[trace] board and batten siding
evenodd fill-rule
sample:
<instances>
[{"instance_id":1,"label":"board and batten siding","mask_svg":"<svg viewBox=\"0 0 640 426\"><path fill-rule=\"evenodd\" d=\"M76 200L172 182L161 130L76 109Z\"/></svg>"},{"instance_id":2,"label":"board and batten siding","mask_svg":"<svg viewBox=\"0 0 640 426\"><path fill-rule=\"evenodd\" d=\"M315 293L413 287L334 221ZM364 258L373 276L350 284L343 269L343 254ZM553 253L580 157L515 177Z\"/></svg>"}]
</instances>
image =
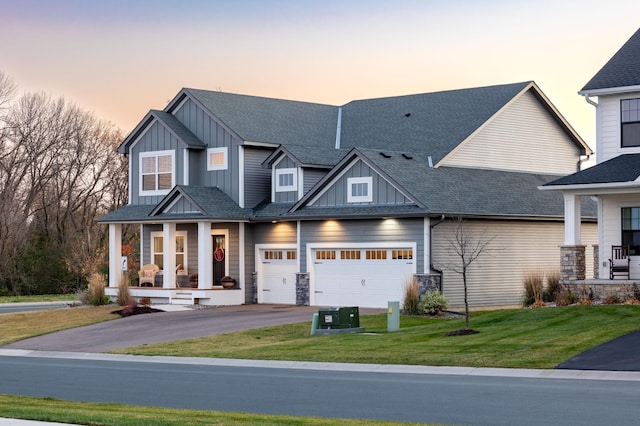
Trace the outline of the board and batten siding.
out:
<instances>
[{"instance_id":1,"label":"board and batten siding","mask_svg":"<svg viewBox=\"0 0 640 426\"><path fill-rule=\"evenodd\" d=\"M249 208L254 207L261 202L270 197L271 181L271 169L262 167L263 161L274 151L271 149L260 149L246 146L239 148L244 150L244 198L245 200L244 207Z\"/></svg>"},{"instance_id":2,"label":"board and batten siding","mask_svg":"<svg viewBox=\"0 0 640 426\"><path fill-rule=\"evenodd\" d=\"M597 119L597 142L596 146L597 158L598 163L606 161L622 154L640 153L640 147L635 147L621 148L621 100L640 98L640 92L636 92L623 95L611 96L602 96L598 98L598 103L596 119Z\"/></svg>"},{"instance_id":3,"label":"board and batten siding","mask_svg":"<svg viewBox=\"0 0 640 426\"><path fill-rule=\"evenodd\" d=\"M184 170L183 162L184 150L181 144L177 138L161 124L155 121L136 142L132 147L130 152L131 172L130 181L131 199L128 201L132 204L157 204L165 197L161 195L147 196L140 196L140 153L163 151L173 151L176 170L174 172L175 184L183 184Z\"/></svg>"},{"instance_id":4,"label":"board and batten siding","mask_svg":"<svg viewBox=\"0 0 640 426\"><path fill-rule=\"evenodd\" d=\"M305 221L301 223L300 240L300 264L301 272L309 272L309 267L307 263L314 260L306 258L307 243L334 243L338 244L353 243L415 242L418 250L414 255L417 271L422 271L424 262L424 218L409 218L407 219L361 220L349 220Z\"/></svg>"},{"instance_id":5,"label":"board and batten siding","mask_svg":"<svg viewBox=\"0 0 640 426\"><path fill-rule=\"evenodd\" d=\"M206 149L197 154L193 154L197 159L196 169L200 175L193 184L220 188L236 202L239 203L239 156L238 147L243 142L226 130L222 125L212 118L201 108L188 98L174 113L175 117L189 130L209 148L227 147L227 160L228 168L224 170L207 171L207 164L208 158Z\"/></svg>"},{"instance_id":6,"label":"board and batten siding","mask_svg":"<svg viewBox=\"0 0 640 426\"><path fill-rule=\"evenodd\" d=\"M580 153L579 149L531 91L527 91L497 115L483 128L469 140L463 143L458 150L443 160L442 166L467 167L537 173L566 175L576 172Z\"/></svg>"},{"instance_id":7,"label":"board and batten siding","mask_svg":"<svg viewBox=\"0 0 640 426\"><path fill-rule=\"evenodd\" d=\"M402 204L412 204L412 202L381 176L361 160L357 160L346 172L332 183L311 205L316 206L337 206L367 204L387 205ZM373 201L370 203L348 203L348 179L354 177L372 177L372 189Z\"/></svg>"},{"instance_id":8,"label":"board and batten siding","mask_svg":"<svg viewBox=\"0 0 640 426\"><path fill-rule=\"evenodd\" d=\"M468 295L469 305L474 306L519 305L522 299L524 276L527 271L560 271L560 247L564 241L564 224L559 222L513 221L486 221L470 220L465 222L466 228L474 235L484 234L487 238L493 238L486 252L471 265L467 273ZM433 262L435 267L443 270L443 292L449 300L449 306L454 307L464 306L464 288L462 276L451 271L446 265L459 265L460 260L453 253L448 240L454 233L457 222L447 220L433 229ZM597 225L594 223L582 224L582 242L587 245L586 252L586 268L587 278L591 278L593 269L593 244L597 244Z\"/></svg>"}]
</instances>

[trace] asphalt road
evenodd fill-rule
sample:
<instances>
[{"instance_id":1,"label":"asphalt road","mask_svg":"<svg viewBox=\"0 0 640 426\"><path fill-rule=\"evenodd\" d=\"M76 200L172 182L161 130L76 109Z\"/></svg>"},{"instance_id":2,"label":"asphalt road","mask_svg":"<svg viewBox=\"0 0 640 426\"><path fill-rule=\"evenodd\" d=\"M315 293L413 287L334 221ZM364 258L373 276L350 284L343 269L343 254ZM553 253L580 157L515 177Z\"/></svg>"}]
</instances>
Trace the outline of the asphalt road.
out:
<instances>
[{"instance_id":1,"label":"asphalt road","mask_svg":"<svg viewBox=\"0 0 640 426\"><path fill-rule=\"evenodd\" d=\"M37 302L35 303L12 303L0 304L0 314L42 310L55 309L68 308L68 302Z\"/></svg>"},{"instance_id":2,"label":"asphalt road","mask_svg":"<svg viewBox=\"0 0 640 426\"><path fill-rule=\"evenodd\" d=\"M522 371L491 369L481 369L300 363L155 357L141 357L95 354L45 354L0 350L0 393L57 398L66 400L116 402L137 405L278 414L453 424L494 425L504 424L533 425L635 425L638 421L640 394L640 373L608 374L615 380L605 380L595 372L587 379L579 379L579 372L525 370L537 377L517 377Z\"/></svg>"}]
</instances>

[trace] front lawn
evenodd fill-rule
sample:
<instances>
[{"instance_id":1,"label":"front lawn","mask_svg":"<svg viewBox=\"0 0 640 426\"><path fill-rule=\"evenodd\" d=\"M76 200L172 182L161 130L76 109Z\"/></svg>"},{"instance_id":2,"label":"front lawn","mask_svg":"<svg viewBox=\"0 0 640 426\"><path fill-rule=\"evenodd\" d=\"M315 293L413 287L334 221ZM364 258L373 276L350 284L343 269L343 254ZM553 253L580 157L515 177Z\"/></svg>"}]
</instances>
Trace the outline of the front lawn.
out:
<instances>
[{"instance_id":1,"label":"front lawn","mask_svg":"<svg viewBox=\"0 0 640 426\"><path fill-rule=\"evenodd\" d=\"M604 305L600 306L576 306L534 309L521 309L473 312L470 326L481 333L465 336L445 337L444 333L464 327L464 319L437 319L414 317L402 317L400 332L387 333L387 314L361 316L361 325L366 327L366 333L325 336L310 336L310 322L261 328L243 332L136 347L113 352L148 355L310 361L424 365L523 368L551 368L585 350L640 328L640 306L626 305Z\"/></svg>"}]
</instances>

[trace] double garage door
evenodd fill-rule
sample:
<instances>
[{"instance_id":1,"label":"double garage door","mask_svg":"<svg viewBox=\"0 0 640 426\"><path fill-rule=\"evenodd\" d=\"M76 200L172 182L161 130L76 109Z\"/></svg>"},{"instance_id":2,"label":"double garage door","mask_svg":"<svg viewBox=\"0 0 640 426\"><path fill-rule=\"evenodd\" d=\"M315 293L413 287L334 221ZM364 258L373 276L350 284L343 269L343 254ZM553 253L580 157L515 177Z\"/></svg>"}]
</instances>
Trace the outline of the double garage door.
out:
<instances>
[{"instance_id":1,"label":"double garage door","mask_svg":"<svg viewBox=\"0 0 640 426\"><path fill-rule=\"evenodd\" d=\"M416 271L415 244L401 243L390 246L364 246L352 245L321 247L310 244L308 264L310 275L310 304L318 306L338 306L387 307L388 301L402 301L404 296L404 285ZM258 284L258 303L289 304L296 304L296 272L298 272L297 251L294 247L259 249Z\"/></svg>"}]
</instances>

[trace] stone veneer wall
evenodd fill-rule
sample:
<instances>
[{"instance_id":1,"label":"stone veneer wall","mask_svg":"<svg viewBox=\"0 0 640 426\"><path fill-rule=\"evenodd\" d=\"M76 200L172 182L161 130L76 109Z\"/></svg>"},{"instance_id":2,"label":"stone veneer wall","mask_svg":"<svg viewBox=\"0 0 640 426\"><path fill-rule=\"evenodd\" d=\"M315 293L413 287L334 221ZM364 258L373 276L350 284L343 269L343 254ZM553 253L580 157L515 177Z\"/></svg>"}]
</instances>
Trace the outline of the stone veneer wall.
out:
<instances>
[{"instance_id":1,"label":"stone veneer wall","mask_svg":"<svg viewBox=\"0 0 640 426\"><path fill-rule=\"evenodd\" d=\"M416 278L418 282L420 291L420 297L427 293L430 290L437 290L442 292L442 286L441 275L429 274L414 274L414 278Z\"/></svg>"},{"instance_id":2,"label":"stone veneer wall","mask_svg":"<svg viewBox=\"0 0 640 426\"><path fill-rule=\"evenodd\" d=\"M257 302L258 304L257 291L257 272L252 272L252 303L256 304Z\"/></svg>"},{"instance_id":3,"label":"stone veneer wall","mask_svg":"<svg viewBox=\"0 0 640 426\"><path fill-rule=\"evenodd\" d=\"M561 281L580 280L584 280L586 277L586 258L585 253L586 245L574 245L572 246L561 246L561 275L560 277Z\"/></svg>"},{"instance_id":4,"label":"stone veneer wall","mask_svg":"<svg viewBox=\"0 0 640 426\"><path fill-rule=\"evenodd\" d=\"M296 305L303 306L309 306L310 302L310 276L308 272L303 273L296 273Z\"/></svg>"},{"instance_id":5,"label":"stone veneer wall","mask_svg":"<svg viewBox=\"0 0 640 426\"><path fill-rule=\"evenodd\" d=\"M600 264L599 257L599 247L597 244L593 245L593 275L594 279L598 279L599 277L599 262Z\"/></svg>"}]
</instances>

